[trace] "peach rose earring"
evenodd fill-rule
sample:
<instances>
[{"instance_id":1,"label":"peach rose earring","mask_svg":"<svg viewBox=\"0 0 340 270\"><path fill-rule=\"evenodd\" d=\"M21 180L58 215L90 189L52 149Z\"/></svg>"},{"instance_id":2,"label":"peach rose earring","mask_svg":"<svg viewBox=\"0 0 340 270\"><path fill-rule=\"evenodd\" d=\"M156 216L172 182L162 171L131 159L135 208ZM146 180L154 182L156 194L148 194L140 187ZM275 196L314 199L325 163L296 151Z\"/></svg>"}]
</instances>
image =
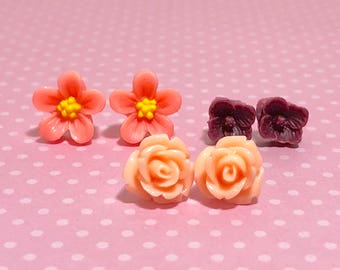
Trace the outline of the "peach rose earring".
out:
<instances>
[{"instance_id":1,"label":"peach rose earring","mask_svg":"<svg viewBox=\"0 0 340 270\"><path fill-rule=\"evenodd\" d=\"M206 148L200 153L195 162L194 169L194 174L195 181L200 191L206 196L210 198L222 199L231 204L252 204L256 201L260 193L263 176L262 158L255 144L252 140L247 140L246 136L230 136L220 139L215 146L210 146Z\"/></svg>"},{"instance_id":2,"label":"peach rose earring","mask_svg":"<svg viewBox=\"0 0 340 270\"><path fill-rule=\"evenodd\" d=\"M178 138L169 139L167 135L164 134L160 135L153 135L145 138L140 144L139 149L132 153L127 162L123 171L123 177L126 181L126 188L133 193L142 198L159 203L176 203L181 201L188 197L193 181L193 168L189 159L190 155L188 149L184 143Z\"/></svg>"}]
</instances>

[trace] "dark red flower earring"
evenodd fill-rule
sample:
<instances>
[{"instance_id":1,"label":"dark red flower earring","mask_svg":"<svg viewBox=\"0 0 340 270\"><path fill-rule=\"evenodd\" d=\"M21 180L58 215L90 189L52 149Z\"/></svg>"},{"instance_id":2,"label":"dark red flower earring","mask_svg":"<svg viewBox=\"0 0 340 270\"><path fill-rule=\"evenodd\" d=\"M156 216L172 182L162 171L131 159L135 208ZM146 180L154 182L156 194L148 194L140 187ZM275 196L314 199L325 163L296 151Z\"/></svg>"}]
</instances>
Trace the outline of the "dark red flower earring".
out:
<instances>
[{"instance_id":1,"label":"dark red flower earring","mask_svg":"<svg viewBox=\"0 0 340 270\"><path fill-rule=\"evenodd\" d=\"M208 133L209 138L215 143L223 137L228 136L238 136L242 135L247 137L247 139L251 139L252 135L252 125L255 120L255 108L249 105L238 100L231 100L227 98L223 97L216 97L212 102L209 108L209 119L208 124L209 128Z\"/></svg>"},{"instance_id":2,"label":"dark red flower earring","mask_svg":"<svg viewBox=\"0 0 340 270\"><path fill-rule=\"evenodd\" d=\"M264 138L278 143L296 145L302 140L302 128L307 124L309 113L307 109L305 108L286 101L283 97L271 97L269 98L264 98L258 101L256 109L256 115L258 123L258 130L260 135Z\"/></svg>"}]
</instances>

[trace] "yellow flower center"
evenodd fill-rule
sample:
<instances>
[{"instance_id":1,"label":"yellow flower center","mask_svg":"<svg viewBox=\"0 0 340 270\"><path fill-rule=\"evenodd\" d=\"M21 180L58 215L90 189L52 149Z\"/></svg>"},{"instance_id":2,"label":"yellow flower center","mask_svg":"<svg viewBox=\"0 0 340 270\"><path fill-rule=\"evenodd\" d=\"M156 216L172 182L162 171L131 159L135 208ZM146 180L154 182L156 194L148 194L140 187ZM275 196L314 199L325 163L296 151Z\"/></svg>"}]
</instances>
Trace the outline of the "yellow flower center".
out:
<instances>
[{"instance_id":1,"label":"yellow flower center","mask_svg":"<svg viewBox=\"0 0 340 270\"><path fill-rule=\"evenodd\" d=\"M66 99L62 100L57 106L57 109L61 114L64 118L73 119L75 119L82 108L82 107L76 100L73 96L71 96Z\"/></svg>"},{"instance_id":2,"label":"yellow flower center","mask_svg":"<svg viewBox=\"0 0 340 270\"><path fill-rule=\"evenodd\" d=\"M145 117L150 120L153 119L154 115L155 110L156 112L157 107L157 103L155 99L149 100L151 99L145 98L143 100L138 102L136 105L137 114L138 118L142 118Z\"/></svg>"}]
</instances>

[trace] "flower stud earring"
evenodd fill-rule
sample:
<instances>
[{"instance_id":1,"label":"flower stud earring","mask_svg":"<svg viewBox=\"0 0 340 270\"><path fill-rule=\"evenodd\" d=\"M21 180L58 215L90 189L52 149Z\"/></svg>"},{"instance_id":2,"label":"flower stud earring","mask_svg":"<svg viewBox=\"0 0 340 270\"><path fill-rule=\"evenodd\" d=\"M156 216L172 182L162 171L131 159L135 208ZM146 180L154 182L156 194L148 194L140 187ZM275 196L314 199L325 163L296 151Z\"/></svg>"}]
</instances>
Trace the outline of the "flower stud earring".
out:
<instances>
[{"instance_id":1,"label":"flower stud earring","mask_svg":"<svg viewBox=\"0 0 340 270\"><path fill-rule=\"evenodd\" d=\"M266 139L283 144L297 145L302 140L302 128L307 124L309 113L307 109L288 102L283 97L272 97L270 98L264 98L258 101L256 111L256 115L257 117L259 134Z\"/></svg>"},{"instance_id":2,"label":"flower stud earring","mask_svg":"<svg viewBox=\"0 0 340 270\"><path fill-rule=\"evenodd\" d=\"M212 102L209 108L208 133L209 138L215 143L220 139L226 136L239 136L243 135L247 137L247 139L251 139L252 135L252 127L251 127L255 120L255 109L251 106L237 100L231 100L227 98L221 97L216 97Z\"/></svg>"},{"instance_id":3,"label":"flower stud earring","mask_svg":"<svg viewBox=\"0 0 340 270\"><path fill-rule=\"evenodd\" d=\"M217 142L216 146L210 146L206 148L200 153L195 162L194 168L195 176L195 181L199 189L206 197L224 200L228 203L233 204L250 204L256 202L260 192L263 179L263 175L262 158L255 144L252 140L247 140L245 136L229 136L221 139Z\"/></svg>"},{"instance_id":4,"label":"flower stud earring","mask_svg":"<svg viewBox=\"0 0 340 270\"><path fill-rule=\"evenodd\" d=\"M46 140L52 142L56 141L62 137L69 130L72 139L77 143L82 144L89 142L93 136L94 132L93 120L91 115L102 111L105 105L105 96L100 92L96 90L86 90L85 84L78 73L73 71L69 71L62 74L58 80L58 89L47 87L43 87L36 90L33 95L32 100L33 103L36 108L41 111L50 113L50 115L44 118L39 125L39 134Z\"/></svg>"},{"instance_id":5,"label":"flower stud earring","mask_svg":"<svg viewBox=\"0 0 340 270\"><path fill-rule=\"evenodd\" d=\"M127 181L126 188L133 193L142 198L153 201L157 203L173 203L180 202L188 196L193 182L193 169L190 160L190 154L185 144L178 138L169 139L167 135L163 134L159 135L153 135L145 138L139 145L139 149L133 152L126 163L123 173L123 178Z\"/></svg>"},{"instance_id":6,"label":"flower stud earring","mask_svg":"<svg viewBox=\"0 0 340 270\"><path fill-rule=\"evenodd\" d=\"M166 116L178 111L181 105L182 101L181 95L176 90L170 89L165 89L157 91L158 83L157 77L150 71L141 71L134 76L133 80L132 91L116 90L110 95L110 104L112 109L117 112L126 115L127 119L123 123L120 128L120 133L123 140L131 144L137 144L141 142L145 136L166 133L169 137L173 136L174 130L174 125Z\"/></svg>"}]
</instances>

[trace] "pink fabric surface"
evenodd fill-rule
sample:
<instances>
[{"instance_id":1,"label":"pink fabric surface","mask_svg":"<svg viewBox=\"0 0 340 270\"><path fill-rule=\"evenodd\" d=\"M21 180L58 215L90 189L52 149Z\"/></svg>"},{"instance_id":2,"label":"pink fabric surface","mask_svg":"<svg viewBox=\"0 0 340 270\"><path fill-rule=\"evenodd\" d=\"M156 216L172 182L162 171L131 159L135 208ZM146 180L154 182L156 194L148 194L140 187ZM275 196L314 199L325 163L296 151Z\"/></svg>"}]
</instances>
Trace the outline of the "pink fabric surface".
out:
<instances>
[{"instance_id":1,"label":"pink fabric surface","mask_svg":"<svg viewBox=\"0 0 340 270\"><path fill-rule=\"evenodd\" d=\"M146 1L1 1L0 14L0 270L33 269L53 270L72 269L107 270L112 269L233 269L237 270L266 269L308 269L339 270L340 228L339 98L340 84L340 5L338 0L236 1L206 1L202 0ZM257 205L229 207L222 203L205 199L194 186L188 201L171 207L161 206L140 200L125 191L121 173L126 160L135 148L125 145L119 138L119 126L125 117L111 111L108 102L103 112L94 116L96 132L91 144L79 147L66 140L58 144L49 144L39 138L37 127L44 114L34 108L31 101L34 90L41 86L55 87L60 74L67 70L76 70L81 74L88 88L101 90L107 98L114 89L131 89L133 74L147 67L157 74L160 88L175 88L183 95L183 105L179 112L169 117L175 123L175 134L189 146L192 162L205 147L209 104L218 95L240 100L255 106L258 99L268 96L281 96L310 110L310 118L298 148L272 147L259 147L264 160L265 176L262 192ZM254 137L259 144L257 129L254 124Z\"/></svg>"}]
</instances>

